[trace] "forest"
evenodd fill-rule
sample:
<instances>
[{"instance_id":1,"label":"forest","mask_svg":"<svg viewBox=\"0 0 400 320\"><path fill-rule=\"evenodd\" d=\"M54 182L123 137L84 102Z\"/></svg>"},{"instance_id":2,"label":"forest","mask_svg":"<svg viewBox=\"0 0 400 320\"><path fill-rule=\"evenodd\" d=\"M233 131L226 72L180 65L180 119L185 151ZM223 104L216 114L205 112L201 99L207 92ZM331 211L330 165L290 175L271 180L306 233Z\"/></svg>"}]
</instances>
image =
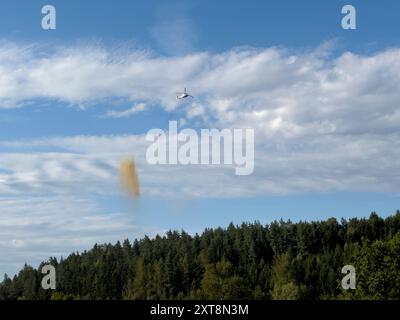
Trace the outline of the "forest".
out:
<instances>
[{"instance_id":1,"label":"forest","mask_svg":"<svg viewBox=\"0 0 400 320\"><path fill-rule=\"evenodd\" d=\"M393 215L383 218L373 212L368 218L355 218L338 221L334 218L323 221L305 222L275 221L267 225L255 222L238 225L231 224L225 228L209 228L198 234L191 235L183 231L168 231L165 235L124 241L113 244L96 244L88 251L71 253L68 257L58 259L53 257L43 263L36 269L26 264L13 278L6 275L0 284L0 300L35 299L67 300L72 299L251 299L263 300L272 299L278 300L377 299L400 299L400 210ZM51 263L56 269L56 290L44 290L41 286L41 266ZM340 282L344 276L341 272L343 265L353 265L356 270L356 290L344 290Z\"/></svg>"}]
</instances>

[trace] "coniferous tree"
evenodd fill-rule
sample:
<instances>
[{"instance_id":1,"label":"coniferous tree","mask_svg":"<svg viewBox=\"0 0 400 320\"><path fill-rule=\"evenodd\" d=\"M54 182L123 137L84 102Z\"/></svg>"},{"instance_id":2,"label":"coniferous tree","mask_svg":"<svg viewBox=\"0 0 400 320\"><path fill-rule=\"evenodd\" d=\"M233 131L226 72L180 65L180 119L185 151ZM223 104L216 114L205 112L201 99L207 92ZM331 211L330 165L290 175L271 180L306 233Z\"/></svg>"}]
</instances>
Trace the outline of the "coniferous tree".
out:
<instances>
[{"instance_id":1,"label":"coniferous tree","mask_svg":"<svg viewBox=\"0 0 400 320\"><path fill-rule=\"evenodd\" d=\"M221 299L400 299L400 211L394 215L383 219L373 212L368 218L344 220L329 219L325 221L309 222L274 221L269 225L263 225L258 222L235 225L231 223L227 228L206 229L202 234L191 235L183 231L169 231L164 235L151 239L147 236L140 240L118 242L114 244L95 245L91 250L71 254L66 258L52 258L40 264L37 270L26 264L19 273L12 278L6 275L0 285L0 299ZM49 263L56 267L57 291L50 291L41 289L41 266ZM357 290L346 290L341 287L342 267L349 264L356 268Z\"/></svg>"}]
</instances>

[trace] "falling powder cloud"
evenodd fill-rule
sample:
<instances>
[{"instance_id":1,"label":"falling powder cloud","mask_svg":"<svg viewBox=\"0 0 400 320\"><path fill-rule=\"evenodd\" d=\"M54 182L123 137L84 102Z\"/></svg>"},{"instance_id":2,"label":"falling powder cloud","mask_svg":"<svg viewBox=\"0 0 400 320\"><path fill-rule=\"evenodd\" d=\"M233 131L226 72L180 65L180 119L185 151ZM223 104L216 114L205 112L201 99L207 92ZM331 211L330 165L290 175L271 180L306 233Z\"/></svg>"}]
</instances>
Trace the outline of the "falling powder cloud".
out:
<instances>
[{"instance_id":1,"label":"falling powder cloud","mask_svg":"<svg viewBox=\"0 0 400 320\"><path fill-rule=\"evenodd\" d=\"M133 159L123 159L120 164L120 179L122 190L128 195L134 198L138 198L140 195L140 186L135 163Z\"/></svg>"}]
</instances>

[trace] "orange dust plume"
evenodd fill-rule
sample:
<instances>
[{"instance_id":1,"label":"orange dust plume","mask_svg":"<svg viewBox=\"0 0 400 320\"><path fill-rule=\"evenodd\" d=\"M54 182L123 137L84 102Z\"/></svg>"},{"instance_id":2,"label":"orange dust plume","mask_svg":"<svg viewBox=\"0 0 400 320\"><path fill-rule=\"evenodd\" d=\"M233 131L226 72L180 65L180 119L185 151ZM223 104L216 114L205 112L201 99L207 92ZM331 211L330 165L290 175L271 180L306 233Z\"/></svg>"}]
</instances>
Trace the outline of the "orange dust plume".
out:
<instances>
[{"instance_id":1,"label":"orange dust plume","mask_svg":"<svg viewBox=\"0 0 400 320\"><path fill-rule=\"evenodd\" d=\"M136 166L134 160L130 159L125 159L121 161L120 168L120 176L121 186L126 193L134 198L138 198L140 194L140 190L139 181L137 173Z\"/></svg>"}]
</instances>

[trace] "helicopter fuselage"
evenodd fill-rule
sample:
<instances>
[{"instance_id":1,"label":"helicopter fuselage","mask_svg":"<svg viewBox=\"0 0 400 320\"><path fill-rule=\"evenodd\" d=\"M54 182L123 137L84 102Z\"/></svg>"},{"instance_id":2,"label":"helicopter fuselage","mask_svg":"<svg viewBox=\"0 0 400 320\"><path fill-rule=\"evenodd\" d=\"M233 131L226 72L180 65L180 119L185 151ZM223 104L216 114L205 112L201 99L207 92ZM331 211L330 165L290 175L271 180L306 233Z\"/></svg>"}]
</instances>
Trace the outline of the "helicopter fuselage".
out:
<instances>
[{"instance_id":1,"label":"helicopter fuselage","mask_svg":"<svg viewBox=\"0 0 400 320\"><path fill-rule=\"evenodd\" d=\"M183 99L189 97L189 95L184 93L185 94L177 95L176 98L179 99Z\"/></svg>"}]
</instances>

